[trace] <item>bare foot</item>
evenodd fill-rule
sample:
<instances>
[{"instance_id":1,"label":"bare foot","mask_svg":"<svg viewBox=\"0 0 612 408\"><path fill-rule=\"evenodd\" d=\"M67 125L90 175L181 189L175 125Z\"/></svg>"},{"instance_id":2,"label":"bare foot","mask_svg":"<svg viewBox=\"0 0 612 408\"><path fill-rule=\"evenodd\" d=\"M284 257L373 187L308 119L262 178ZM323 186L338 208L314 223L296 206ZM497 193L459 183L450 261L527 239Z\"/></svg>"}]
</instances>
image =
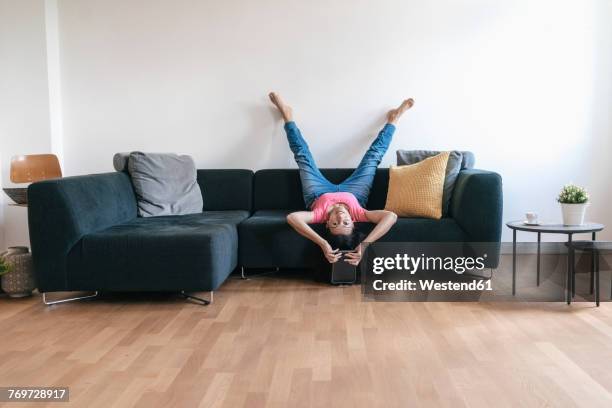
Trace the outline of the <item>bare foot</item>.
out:
<instances>
[{"instance_id":1,"label":"bare foot","mask_svg":"<svg viewBox=\"0 0 612 408\"><path fill-rule=\"evenodd\" d=\"M293 115L292 108L284 103L284 102L278 94L274 92L269 93L269 97L273 104L275 105L282 115L285 122L289 122L293 121Z\"/></svg>"},{"instance_id":2,"label":"bare foot","mask_svg":"<svg viewBox=\"0 0 612 408\"><path fill-rule=\"evenodd\" d=\"M405 111L406 111L411 108L414 104L414 100L411 98L404 100L400 106L398 108L390 110L387 115L387 122L393 124L395 124Z\"/></svg>"}]
</instances>

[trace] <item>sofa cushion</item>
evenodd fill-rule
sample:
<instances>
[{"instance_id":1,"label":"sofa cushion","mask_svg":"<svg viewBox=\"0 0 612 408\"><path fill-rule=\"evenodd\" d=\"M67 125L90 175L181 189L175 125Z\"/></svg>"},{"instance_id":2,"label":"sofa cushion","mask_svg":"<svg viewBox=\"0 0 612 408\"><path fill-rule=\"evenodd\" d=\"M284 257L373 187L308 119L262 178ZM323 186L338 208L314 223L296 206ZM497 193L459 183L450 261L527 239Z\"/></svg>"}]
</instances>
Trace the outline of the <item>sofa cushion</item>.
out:
<instances>
[{"instance_id":1,"label":"sofa cushion","mask_svg":"<svg viewBox=\"0 0 612 408\"><path fill-rule=\"evenodd\" d=\"M393 212L401 217L418 217L440 219L442 215L445 174L448 162L449 152L444 152L417 163L410 165L392 167L389 172L390 178L386 205L385 209Z\"/></svg>"},{"instance_id":2,"label":"sofa cushion","mask_svg":"<svg viewBox=\"0 0 612 408\"><path fill-rule=\"evenodd\" d=\"M254 213L252 217L239 224L239 264L246 267L286 267L290 268L309 267L317 267L325 263L320 248L296 232L287 224L286 217L290 211L284 210L261 210ZM388 233L379 242L459 242L466 240L466 235L453 219L445 218L438 220L415 218L400 218ZM358 228L365 233L369 233L375 225L370 223L357 223ZM312 224L311 226L317 233L322 234L325 228L324 224Z\"/></svg>"},{"instance_id":3,"label":"sofa cushion","mask_svg":"<svg viewBox=\"0 0 612 408\"><path fill-rule=\"evenodd\" d=\"M427 158L440 154L443 151L425 150L396 150L397 161L397 165L405 165L417 163ZM469 151L453 151L458 154L460 161L459 170L472 169L475 163L475 156L473 152Z\"/></svg>"},{"instance_id":4,"label":"sofa cushion","mask_svg":"<svg viewBox=\"0 0 612 408\"><path fill-rule=\"evenodd\" d=\"M138 214L142 217L151 217L173 215L195 214L203 211L203 202L202 193L197 182L197 174L195 164L192 158L186 155L132 152L128 162L128 169L137 198L138 204Z\"/></svg>"},{"instance_id":5,"label":"sofa cushion","mask_svg":"<svg viewBox=\"0 0 612 408\"><path fill-rule=\"evenodd\" d=\"M282 210L262 210L256 212L248 219L243 222L238 226L239 236L239 264L248 267L313 267L320 263L322 259L321 251L318 246L296 232L287 224L286 216L292 211ZM324 224L314 224L310 226L321 235L325 228Z\"/></svg>"},{"instance_id":6,"label":"sofa cushion","mask_svg":"<svg viewBox=\"0 0 612 408\"><path fill-rule=\"evenodd\" d=\"M254 210L305 210L305 206L298 169L264 169L256 172L254 178ZM372 210L384 208L387 193L388 181L388 168L378 168L376 172L366 208ZM325 168L320 171L329 181L338 185L351 175L354 169L342 168Z\"/></svg>"},{"instance_id":7,"label":"sofa cushion","mask_svg":"<svg viewBox=\"0 0 612 408\"><path fill-rule=\"evenodd\" d=\"M253 171L240 169L201 169L197 171L197 181L200 186L203 197L204 210L245 210L250 212L252 210L253 188Z\"/></svg>"},{"instance_id":8,"label":"sofa cushion","mask_svg":"<svg viewBox=\"0 0 612 408\"><path fill-rule=\"evenodd\" d=\"M203 210L252 210L253 182L253 177L254 173L252 170L238 169L197 169L197 179L203 198ZM116 153L113 159L113 165L118 172L127 172L130 153ZM228 190L228 186L233 187Z\"/></svg>"},{"instance_id":9,"label":"sofa cushion","mask_svg":"<svg viewBox=\"0 0 612 408\"><path fill-rule=\"evenodd\" d=\"M69 266L69 277L75 286L84 289L91 285L90 289L119 291L139 290L166 291L193 290L216 290L223 282L236 266L238 241L236 225L249 216L247 211L210 211L204 213L181 216L169 216L150 218L139 218L85 236L70 253Z\"/></svg>"},{"instance_id":10,"label":"sofa cushion","mask_svg":"<svg viewBox=\"0 0 612 408\"><path fill-rule=\"evenodd\" d=\"M419 218L398 218L397 222L386 235L379 240L379 242L462 242L467 240L467 235L459 226L454 219L448 218L442 218L438 220ZM374 225L370 224L370 228Z\"/></svg>"},{"instance_id":11,"label":"sofa cushion","mask_svg":"<svg viewBox=\"0 0 612 408\"><path fill-rule=\"evenodd\" d=\"M461 152L457 151L450 151L445 175L444 186L444 190L442 202L442 215L447 217L449 210L450 203L452 196L455 183L463 164L463 157ZM416 164L428 158L435 156L440 153L434 154L434 152L426 150L397 150L397 166ZM470 152L466 152L466 154L471 154Z\"/></svg>"}]
</instances>

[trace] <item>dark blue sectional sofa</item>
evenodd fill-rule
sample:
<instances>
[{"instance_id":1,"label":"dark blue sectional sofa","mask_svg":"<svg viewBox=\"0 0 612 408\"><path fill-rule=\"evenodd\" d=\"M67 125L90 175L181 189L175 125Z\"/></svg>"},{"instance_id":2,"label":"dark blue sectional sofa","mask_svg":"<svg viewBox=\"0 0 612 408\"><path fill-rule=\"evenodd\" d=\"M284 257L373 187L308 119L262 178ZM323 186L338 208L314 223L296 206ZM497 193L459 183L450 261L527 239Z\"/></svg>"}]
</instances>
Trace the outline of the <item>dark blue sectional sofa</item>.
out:
<instances>
[{"instance_id":1,"label":"dark blue sectional sofa","mask_svg":"<svg viewBox=\"0 0 612 408\"><path fill-rule=\"evenodd\" d=\"M30 237L38 288L42 292L89 290L100 291L215 291L238 266L248 268L273 267L296 268L322 266L324 260L318 247L296 233L285 223L288 212L304 209L299 176L297 169L253 171L247 170L198 170L198 180L203 194L204 208L201 214L147 218L138 218L136 199L128 174L119 172L65 178L34 183L28 188ZM502 178L496 173L471 169L461 171L453 194L449 216L440 220L401 218L383 240L391 242L500 242L502 210ZM388 169L378 169L367 208L380 210L385 204L388 182ZM322 169L323 174L332 182L341 182L353 169ZM365 231L373 226L366 224L359 227ZM490 259L492 268L496 266L497 259ZM320 233L324 225L314 225Z\"/></svg>"}]
</instances>

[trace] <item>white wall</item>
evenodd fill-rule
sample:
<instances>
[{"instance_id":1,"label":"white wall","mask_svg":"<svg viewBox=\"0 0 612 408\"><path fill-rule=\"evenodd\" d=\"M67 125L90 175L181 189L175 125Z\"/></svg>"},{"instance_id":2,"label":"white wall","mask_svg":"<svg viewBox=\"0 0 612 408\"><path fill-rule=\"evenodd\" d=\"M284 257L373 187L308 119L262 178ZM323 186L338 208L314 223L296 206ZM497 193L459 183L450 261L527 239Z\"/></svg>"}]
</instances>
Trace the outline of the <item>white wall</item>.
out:
<instances>
[{"instance_id":1,"label":"white wall","mask_svg":"<svg viewBox=\"0 0 612 408\"><path fill-rule=\"evenodd\" d=\"M607 205L612 196L607 179L612 167L607 155L612 145L611 105L612 11L609 0L503 0L436 0L324 1L272 0L264 1L118 0L58 0L59 54L55 68L60 72L50 106L39 89L27 89L28 96L43 106L22 111L41 119L50 108L55 127L59 108L65 170L68 175L110 171L112 155L119 150L172 151L192 154L200 167L268 168L294 166L279 121L266 98L268 90L278 90L294 105L297 119L321 166L354 166L383 121L384 112L408 96L416 98L416 106L402 122L383 165L393 164L396 148L472 149L476 154L478 167L498 171L504 178L505 220L520 218L526 210L537 210L546 221L561 219L555 199L558 189L569 180L588 186L592 196L590 218L611 225L605 236L612 239L612 217ZM18 70L14 87L36 88L27 76L40 77L38 62ZM10 30L23 31L9 15ZM29 47L28 38L18 40L12 45ZM10 2L22 4L43 4L39 1ZM28 130L39 137L46 131ZM47 122L46 138L52 133Z\"/></svg>"},{"instance_id":2,"label":"white wall","mask_svg":"<svg viewBox=\"0 0 612 408\"><path fill-rule=\"evenodd\" d=\"M612 0L599 0L595 10L596 16L593 25L593 31L595 42L594 68L592 72L592 89L593 95L590 127L585 131L593 135L594 144L588 155L591 160L588 167L588 173L584 175L591 181L593 192L597 194L598 203L590 208L590 214L593 219L607 220L608 232L602 235L608 239L612 238L612 191L612 183L610 179L612 172L612 161L609 156L612 151L612 17Z\"/></svg>"},{"instance_id":3,"label":"white wall","mask_svg":"<svg viewBox=\"0 0 612 408\"><path fill-rule=\"evenodd\" d=\"M45 2L40 0L0 0L0 158L2 187L11 186L9 168L11 156L21 154L47 153L51 151L49 102L45 23ZM27 208L8 206L9 199L2 194L0 216L0 252L4 246L23 245L29 246L29 239L27 231Z\"/></svg>"},{"instance_id":4,"label":"white wall","mask_svg":"<svg viewBox=\"0 0 612 408\"><path fill-rule=\"evenodd\" d=\"M514 0L510 1L440 0L426 2L401 0L367 1L163 1L76 0L60 2L60 32L67 172L75 174L111 170L111 154L132 149L192 153L200 167L293 167L280 123L266 99L268 90L278 90L294 105L297 118L321 166L354 166L381 123L385 111L409 95L416 99L415 109L402 121L384 165L392 164L396 148L468 149L476 152L478 167L497 171L504 176L505 220L520 218L526 210L537 210L545 220L558 220L561 215L555 200L558 189L569 180L586 185L592 193L591 219L612 223L607 206L611 195L605 178L611 168L601 147L609 144L612 128L607 119L612 93L608 92L610 65L609 1Z\"/></svg>"}]
</instances>

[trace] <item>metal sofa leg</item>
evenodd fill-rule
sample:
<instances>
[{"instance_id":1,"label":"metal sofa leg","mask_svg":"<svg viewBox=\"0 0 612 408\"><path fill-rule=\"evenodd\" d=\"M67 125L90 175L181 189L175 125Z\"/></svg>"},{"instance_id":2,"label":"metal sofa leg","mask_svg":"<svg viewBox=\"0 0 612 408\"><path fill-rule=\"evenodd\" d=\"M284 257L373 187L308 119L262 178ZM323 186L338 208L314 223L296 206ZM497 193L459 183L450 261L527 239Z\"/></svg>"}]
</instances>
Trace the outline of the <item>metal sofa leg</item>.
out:
<instances>
[{"instance_id":1,"label":"metal sofa leg","mask_svg":"<svg viewBox=\"0 0 612 408\"><path fill-rule=\"evenodd\" d=\"M267 275L271 273L278 272L280 271L280 267L272 267L272 270L268 272L263 272L255 274L249 275L254 278L257 277ZM246 272L246 267L241 267L241 275L240 279L245 280L251 280L251 277L247 276L245 270Z\"/></svg>"},{"instance_id":2,"label":"metal sofa leg","mask_svg":"<svg viewBox=\"0 0 612 408\"><path fill-rule=\"evenodd\" d=\"M43 303L48 306L57 304L70 302L74 301L87 299L97 297L99 293L98 291L94 291L94 294L90 295L76 297L60 299L58 300L48 301L47 298L47 293L43 293Z\"/></svg>"},{"instance_id":3,"label":"metal sofa leg","mask_svg":"<svg viewBox=\"0 0 612 408\"><path fill-rule=\"evenodd\" d=\"M191 295L187 294L185 291L181 291L180 294L182 297L188 300L191 300L204 306L206 306L212 304L214 300L214 292L210 290L210 300L206 300L206 299Z\"/></svg>"}]
</instances>

